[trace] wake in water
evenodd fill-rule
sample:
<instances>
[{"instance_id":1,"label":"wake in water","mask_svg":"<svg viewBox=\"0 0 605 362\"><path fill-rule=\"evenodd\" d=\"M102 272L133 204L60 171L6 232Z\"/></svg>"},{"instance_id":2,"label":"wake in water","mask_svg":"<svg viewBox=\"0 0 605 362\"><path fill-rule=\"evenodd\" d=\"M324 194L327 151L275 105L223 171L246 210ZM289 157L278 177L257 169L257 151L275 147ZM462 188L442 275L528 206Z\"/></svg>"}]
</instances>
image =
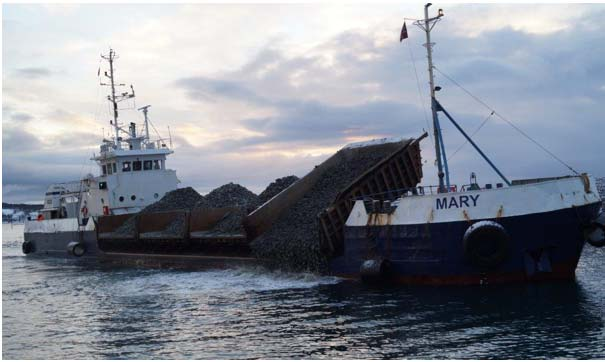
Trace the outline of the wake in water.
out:
<instances>
[{"instance_id":1,"label":"wake in water","mask_svg":"<svg viewBox=\"0 0 605 362\"><path fill-rule=\"evenodd\" d=\"M133 296L140 295L167 294L187 294L191 295L200 294L243 293L253 291L265 291L289 289L301 289L312 288L320 285L337 284L342 280L336 277L324 276L308 273L293 273L278 271L270 271L261 267L242 267L233 269L188 272L171 270L167 271L139 271L132 276L125 275L123 280L116 281L112 286L113 294Z\"/></svg>"}]
</instances>

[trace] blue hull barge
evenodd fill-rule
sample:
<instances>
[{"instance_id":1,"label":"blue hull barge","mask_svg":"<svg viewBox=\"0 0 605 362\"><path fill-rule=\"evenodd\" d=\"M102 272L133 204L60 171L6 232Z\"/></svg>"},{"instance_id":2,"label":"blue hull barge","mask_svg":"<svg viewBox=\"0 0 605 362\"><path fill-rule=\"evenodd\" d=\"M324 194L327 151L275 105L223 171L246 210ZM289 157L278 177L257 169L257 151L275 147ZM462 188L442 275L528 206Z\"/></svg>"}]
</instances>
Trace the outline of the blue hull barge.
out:
<instances>
[{"instance_id":1,"label":"blue hull barge","mask_svg":"<svg viewBox=\"0 0 605 362\"><path fill-rule=\"evenodd\" d=\"M398 172L404 174L399 164L382 166L380 172L371 172L365 184L375 188L352 185L348 193L355 201L344 225L339 213L350 208L342 198L318 216L322 226L332 225L321 230L322 240L330 254L330 271L334 274L371 280L384 280L425 284L476 284L574 278L576 267L586 241L597 247L605 244L605 215L600 211L601 201L594 179L585 174L580 174L480 100L479 102L491 112L488 118L495 114L572 171L576 176L559 177L537 180L523 180L511 183L469 136L435 97L441 87L435 86L433 72L437 70L467 93L473 95L433 65L431 31L444 15L441 8L435 17L429 17L430 2L424 6L424 19L413 22L426 34L426 41L436 162L439 185L434 187L414 187L400 190L392 186ZM483 188L478 185L475 174L471 173L470 184L459 189L450 182L447 160L438 114L444 115L475 149L503 181L492 188L490 184ZM405 21L400 35L400 42L409 37ZM419 165L410 161L414 169Z\"/></svg>"},{"instance_id":2,"label":"blue hull barge","mask_svg":"<svg viewBox=\"0 0 605 362\"><path fill-rule=\"evenodd\" d=\"M422 195L422 188L394 200L357 200L344 228L344 254L332 259L330 269L335 275L368 279L386 279L397 282L419 284L475 284L564 279L574 279L577 264L588 236L595 228L593 221L598 217L601 202L591 177L570 177L531 184L517 185L505 188Z\"/></svg>"}]
</instances>

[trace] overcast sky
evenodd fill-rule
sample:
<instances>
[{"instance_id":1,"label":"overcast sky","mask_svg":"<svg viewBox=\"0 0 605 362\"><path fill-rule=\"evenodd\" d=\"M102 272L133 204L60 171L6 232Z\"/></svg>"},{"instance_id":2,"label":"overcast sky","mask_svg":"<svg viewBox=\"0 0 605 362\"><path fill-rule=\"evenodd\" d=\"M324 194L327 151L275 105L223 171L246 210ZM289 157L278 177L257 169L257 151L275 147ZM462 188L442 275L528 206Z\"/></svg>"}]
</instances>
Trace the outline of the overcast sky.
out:
<instances>
[{"instance_id":1,"label":"overcast sky","mask_svg":"<svg viewBox=\"0 0 605 362\"><path fill-rule=\"evenodd\" d=\"M4 202L40 202L49 183L75 180L90 172L98 174L97 166L89 160L110 128L106 89L99 86L100 55L112 47L118 52L117 80L135 86L137 107L151 103L150 116L158 131L166 137L170 126L175 151L167 164L176 170L182 186L192 186L201 194L232 180L258 193L275 178L291 174L302 176L348 142L384 137L418 137L427 129L428 91L423 33L408 21L409 40L398 43L403 18L422 18L422 3L402 5L322 5L3 5L2 86L2 193ZM510 120L580 172L605 176L604 148L605 120L601 108L605 103L605 5L468 5L434 4L432 12L443 6L446 15L433 31L435 65ZM476 141L510 179L570 174L568 170L501 120L492 116L475 136ZM453 183L467 183L470 171L477 171L480 183L500 181L468 144L454 154L464 140L443 116L441 120ZM472 133L491 113L437 72L440 101L468 132ZM432 140L426 139L422 144L426 185L436 183ZM121 120L142 123L142 115L133 110L123 110ZM419 94L413 65L417 68L421 90Z\"/></svg>"}]
</instances>

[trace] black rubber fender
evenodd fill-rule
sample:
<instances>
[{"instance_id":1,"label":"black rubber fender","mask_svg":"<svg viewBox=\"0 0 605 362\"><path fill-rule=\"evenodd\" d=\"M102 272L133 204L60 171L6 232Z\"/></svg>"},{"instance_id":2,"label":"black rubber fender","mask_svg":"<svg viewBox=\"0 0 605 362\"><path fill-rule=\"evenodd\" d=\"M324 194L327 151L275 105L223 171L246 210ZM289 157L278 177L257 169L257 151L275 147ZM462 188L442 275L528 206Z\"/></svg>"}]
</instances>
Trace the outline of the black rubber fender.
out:
<instances>
[{"instance_id":1,"label":"black rubber fender","mask_svg":"<svg viewBox=\"0 0 605 362\"><path fill-rule=\"evenodd\" d=\"M591 227L586 230L586 240L591 246L599 248L605 246L605 212L601 212L593 222Z\"/></svg>"},{"instance_id":2,"label":"black rubber fender","mask_svg":"<svg viewBox=\"0 0 605 362\"><path fill-rule=\"evenodd\" d=\"M595 228L593 232L589 234L591 235L586 239L587 243L594 247L600 248L604 246L605 246L605 227L601 225L597 224L595 224Z\"/></svg>"},{"instance_id":3,"label":"black rubber fender","mask_svg":"<svg viewBox=\"0 0 605 362\"><path fill-rule=\"evenodd\" d=\"M494 268L500 265L508 259L510 254L510 237L502 225L494 221L479 221L470 226L466 231L463 238L463 242L464 254L468 261L476 266L484 268Z\"/></svg>"},{"instance_id":4,"label":"black rubber fender","mask_svg":"<svg viewBox=\"0 0 605 362\"><path fill-rule=\"evenodd\" d=\"M391 272L391 265L390 261L385 259L379 258L374 258L365 260L360 267L360 276L362 281L366 283L378 283L387 281L389 279Z\"/></svg>"},{"instance_id":5,"label":"black rubber fender","mask_svg":"<svg viewBox=\"0 0 605 362\"><path fill-rule=\"evenodd\" d=\"M79 242L73 241L67 244L67 251L70 255L78 257L80 257L84 255L86 251L86 248L84 244Z\"/></svg>"},{"instance_id":6,"label":"black rubber fender","mask_svg":"<svg viewBox=\"0 0 605 362\"><path fill-rule=\"evenodd\" d=\"M24 254L28 254L33 252L35 251L34 244L30 241L24 241L22 244L22 251Z\"/></svg>"}]
</instances>

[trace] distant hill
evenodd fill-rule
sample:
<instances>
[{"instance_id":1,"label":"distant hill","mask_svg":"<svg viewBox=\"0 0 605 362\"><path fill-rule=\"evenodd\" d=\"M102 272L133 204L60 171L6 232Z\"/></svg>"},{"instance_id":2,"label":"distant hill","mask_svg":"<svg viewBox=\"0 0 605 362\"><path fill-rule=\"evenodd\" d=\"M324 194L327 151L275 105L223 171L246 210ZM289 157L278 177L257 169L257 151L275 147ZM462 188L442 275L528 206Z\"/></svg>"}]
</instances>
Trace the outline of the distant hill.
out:
<instances>
[{"instance_id":1,"label":"distant hill","mask_svg":"<svg viewBox=\"0 0 605 362\"><path fill-rule=\"evenodd\" d=\"M44 206L41 204L20 204L4 203L3 201L2 205L2 209L10 209L21 210L27 212L31 212L40 210Z\"/></svg>"}]
</instances>

